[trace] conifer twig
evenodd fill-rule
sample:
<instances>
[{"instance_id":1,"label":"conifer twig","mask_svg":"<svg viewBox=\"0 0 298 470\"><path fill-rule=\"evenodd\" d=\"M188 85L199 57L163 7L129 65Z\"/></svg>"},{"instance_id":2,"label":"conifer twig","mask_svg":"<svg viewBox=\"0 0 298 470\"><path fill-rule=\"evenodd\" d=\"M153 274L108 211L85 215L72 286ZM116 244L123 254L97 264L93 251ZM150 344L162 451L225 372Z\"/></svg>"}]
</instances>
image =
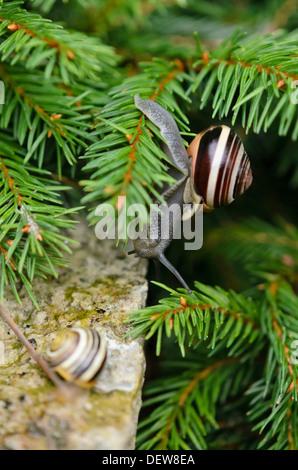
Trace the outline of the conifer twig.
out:
<instances>
[{"instance_id":1,"label":"conifer twig","mask_svg":"<svg viewBox=\"0 0 298 470\"><path fill-rule=\"evenodd\" d=\"M43 370L52 382L62 391L66 390L66 386L59 378L55 372L53 372L46 362L32 346L10 315L7 314L0 304L0 314L3 319L9 326L15 334L21 343L27 350L31 356Z\"/></svg>"}]
</instances>

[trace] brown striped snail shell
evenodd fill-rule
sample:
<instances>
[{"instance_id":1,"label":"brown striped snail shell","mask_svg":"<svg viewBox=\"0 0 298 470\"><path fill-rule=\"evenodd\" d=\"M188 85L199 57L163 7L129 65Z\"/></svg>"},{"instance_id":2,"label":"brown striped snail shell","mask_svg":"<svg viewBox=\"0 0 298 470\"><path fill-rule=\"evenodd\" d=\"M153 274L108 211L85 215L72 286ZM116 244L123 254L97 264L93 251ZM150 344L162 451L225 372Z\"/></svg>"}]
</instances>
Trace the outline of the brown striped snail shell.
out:
<instances>
[{"instance_id":1,"label":"brown striped snail shell","mask_svg":"<svg viewBox=\"0 0 298 470\"><path fill-rule=\"evenodd\" d=\"M210 127L198 134L192 142L187 150L188 155L192 158L192 188L197 195L201 197L208 208L212 209L230 204L237 197L241 195L250 187L253 177L249 159L245 151L241 139L228 127L224 125Z\"/></svg>"},{"instance_id":2,"label":"brown striped snail shell","mask_svg":"<svg viewBox=\"0 0 298 470\"><path fill-rule=\"evenodd\" d=\"M95 329L78 327L63 331L55 337L48 347L46 353L46 359L48 363L62 378L79 386L85 388L89 388L93 386L97 377L101 370L106 359L107 350L105 342L102 336Z\"/></svg>"}]
</instances>

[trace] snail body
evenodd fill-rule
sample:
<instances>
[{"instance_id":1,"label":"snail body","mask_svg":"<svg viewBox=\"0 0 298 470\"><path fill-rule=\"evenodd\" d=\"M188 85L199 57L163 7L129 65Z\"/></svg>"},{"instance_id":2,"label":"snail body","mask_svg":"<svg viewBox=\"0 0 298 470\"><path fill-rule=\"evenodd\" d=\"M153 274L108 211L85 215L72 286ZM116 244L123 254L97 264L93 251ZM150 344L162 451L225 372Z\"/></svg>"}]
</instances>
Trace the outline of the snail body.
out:
<instances>
[{"instance_id":1,"label":"snail body","mask_svg":"<svg viewBox=\"0 0 298 470\"><path fill-rule=\"evenodd\" d=\"M46 360L51 368L57 372L64 380L74 383L84 388L89 388L93 386L103 366L106 359L107 350L105 342L102 336L96 330L89 328L73 328L62 332L56 336L48 347L46 353Z\"/></svg>"},{"instance_id":2,"label":"snail body","mask_svg":"<svg viewBox=\"0 0 298 470\"><path fill-rule=\"evenodd\" d=\"M134 253L139 257L158 259L163 264L176 276L190 294L191 290L178 272L165 257L164 252L173 238L175 218L169 219L169 225L168 236L163 237L161 231L161 220L168 207L175 207L181 212L184 204L191 204L193 209L182 214L182 220L190 218L197 209L199 204L203 204L204 210L209 211L229 204L248 189L252 182L252 171L250 167L250 162L240 138L226 125L212 126L197 135L186 150L177 125L172 115L160 105L152 100L142 100L138 94L134 98L136 107L144 113L160 130L161 134L166 139L166 147L165 152L176 170L175 177L177 181L160 195L166 201L166 206L160 206L160 214L155 214L150 223L150 232L151 238L137 238L134 242Z\"/></svg>"}]
</instances>

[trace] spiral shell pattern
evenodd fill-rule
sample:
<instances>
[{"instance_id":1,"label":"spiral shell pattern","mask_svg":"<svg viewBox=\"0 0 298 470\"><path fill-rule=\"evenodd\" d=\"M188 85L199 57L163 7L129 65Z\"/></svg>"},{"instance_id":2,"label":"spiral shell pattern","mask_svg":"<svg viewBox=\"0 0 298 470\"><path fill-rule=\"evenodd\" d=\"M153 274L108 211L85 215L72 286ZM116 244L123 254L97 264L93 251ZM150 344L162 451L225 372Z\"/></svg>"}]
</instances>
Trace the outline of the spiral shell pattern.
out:
<instances>
[{"instance_id":1,"label":"spiral shell pattern","mask_svg":"<svg viewBox=\"0 0 298 470\"><path fill-rule=\"evenodd\" d=\"M105 361L107 352L105 343L102 337L97 331L90 328L72 328L57 335L48 347L46 353L46 359L49 364L61 377L82 387L87 388L92 387Z\"/></svg>"},{"instance_id":2,"label":"spiral shell pattern","mask_svg":"<svg viewBox=\"0 0 298 470\"><path fill-rule=\"evenodd\" d=\"M213 208L228 205L237 197L244 193L250 186L252 182L252 172L249 159L245 151L241 139L227 126L222 125L209 128L198 135L191 144L188 150L188 154L193 157L192 166L192 180L195 191L203 200L208 208Z\"/></svg>"}]
</instances>

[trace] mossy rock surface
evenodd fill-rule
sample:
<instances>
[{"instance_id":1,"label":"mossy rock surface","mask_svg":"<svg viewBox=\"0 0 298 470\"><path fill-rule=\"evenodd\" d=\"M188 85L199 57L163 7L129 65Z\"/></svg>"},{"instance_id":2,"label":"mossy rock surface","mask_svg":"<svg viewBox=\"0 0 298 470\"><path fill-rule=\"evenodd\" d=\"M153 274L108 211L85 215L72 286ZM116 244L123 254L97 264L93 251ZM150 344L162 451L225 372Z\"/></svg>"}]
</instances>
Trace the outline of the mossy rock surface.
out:
<instances>
[{"instance_id":1,"label":"mossy rock surface","mask_svg":"<svg viewBox=\"0 0 298 470\"><path fill-rule=\"evenodd\" d=\"M59 396L54 386L21 345L7 325L0 319L0 449L134 449L137 420L141 404L141 394L145 365L142 339L132 341L127 334L131 326L126 321L128 313L144 306L147 294L146 263L127 255L111 241L98 241L93 232L82 223L74 233L69 234L81 243L75 250L68 267L60 269L58 279L34 280L34 291L41 309L34 308L25 291L20 292L22 306L15 301L12 294L8 292L3 306L15 320L36 350L43 354L49 341L60 331L66 328L82 326L96 328L104 335L108 350L107 359L94 387L89 391L81 391L67 398Z\"/></svg>"}]
</instances>

